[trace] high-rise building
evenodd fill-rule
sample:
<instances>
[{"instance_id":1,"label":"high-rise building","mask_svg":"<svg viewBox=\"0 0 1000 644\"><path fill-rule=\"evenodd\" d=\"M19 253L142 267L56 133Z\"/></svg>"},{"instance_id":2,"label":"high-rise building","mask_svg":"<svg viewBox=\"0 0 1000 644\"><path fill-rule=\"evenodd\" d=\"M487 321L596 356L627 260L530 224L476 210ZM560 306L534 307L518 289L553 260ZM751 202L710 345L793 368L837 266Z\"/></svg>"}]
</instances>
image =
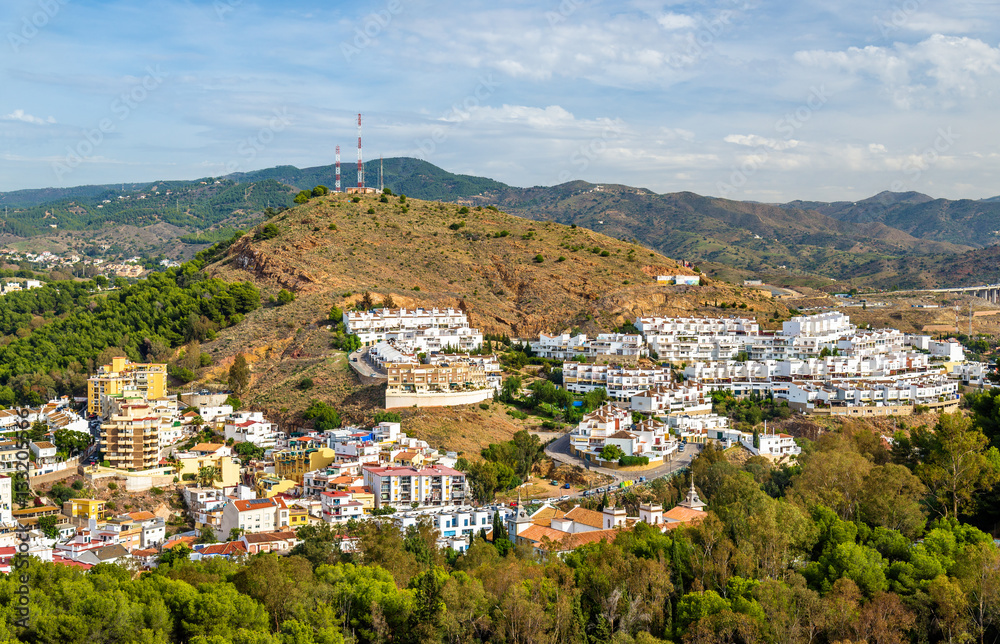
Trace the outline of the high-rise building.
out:
<instances>
[{"instance_id":1,"label":"high-rise building","mask_svg":"<svg viewBox=\"0 0 1000 644\"><path fill-rule=\"evenodd\" d=\"M128 395L140 396L148 401L164 398L167 392L166 382L167 374L167 364L152 364L132 363L125 357L114 357L111 364L100 366L97 373L88 380L88 413L105 415L109 409L105 398L118 397Z\"/></svg>"},{"instance_id":2,"label":"high-rise building","mask_svg":"<svg viewBox=\"0 0 1000 644\"><path fill-rule=\"evenodd\" d=\"M120 413L111 415L107 422L101 424L101 447L105 460L109 461L111 467L126 470L144 470L156 466L159 461L160 440L159 436L161 427L167 422L161 415L156 414L150 406L145 404L123 404Z\"/></svg>"}]
</instances>

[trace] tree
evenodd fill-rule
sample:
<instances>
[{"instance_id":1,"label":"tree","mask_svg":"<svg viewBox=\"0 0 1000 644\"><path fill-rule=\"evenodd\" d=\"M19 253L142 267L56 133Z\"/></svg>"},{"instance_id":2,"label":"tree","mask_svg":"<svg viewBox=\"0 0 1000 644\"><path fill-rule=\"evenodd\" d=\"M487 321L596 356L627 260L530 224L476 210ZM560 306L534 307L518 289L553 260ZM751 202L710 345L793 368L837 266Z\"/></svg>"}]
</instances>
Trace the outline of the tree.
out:
<instances>
[{"instance_id":1,"label":"tree","mask_svg":"<svg viewBox=\"0 0 1000 644\"><path fill-rule=\"evenodd\" d=\"M46 516L40 517L38 521L38 526L45 536L51 539L54 539L58 537L58 532L57 525L58 521L55 515Z\"/></svg>"},{"instance_id":2,"label":"tree","mask_svg":"<svg viewBox=\"0 0 1000 644\"><path fill-rule=\"evenodd\" d=\"M228 540L230 542L239 540L242 535L244 534L244 530L240 528L232 528L228 536Z\"/></svg>"},{"instance_id":3,"label":"tree","mask_svg":"<svg viewBox=\"0 0 1000 644\"><path fill-rule=\"evenodd\" d=\"M249 386L251 379L251 370L244 354L240 353L236 357L229 371L228 383L231 390L235 392L238 397L243 397Z\"/></svg>"},{"instance_id":4,"label":"tree","mask_svg":"<svg viewBox=\"0 0 1000 644\"><path fill-rule=\"evenodd\" d=\"M93 437L88 433L64 429L58 429L54 431L53 442L59 452L65 453L68 457L72 457L86 449L93 441Z\"/></svg>"},{"instance_id":5,"label":"tree","mask_svg":"<svg viewBox=\"0 0 1000 644\"><path fill-rule=\"evenodd\" d=\"M616 445L612 444L606 444L600 451L601 458L607 461L617 461L625 455L622 449Z\"/></svg>"},{"instance_id":6,"label":"tree","mask_svg":"<svg viewBox=\"0 0 1000 644\"><path fill-rule=\"evenodd\" d=\"M911 539L919 537L923 532L927 520L921 505L927 490L921 481L904 466L891 463L874 467L864 479L863 486L865 493L861 495L859 506L859 517L871 526L881 526L893 530L898 530Z\"/></svg>"},{"instance_id":7,"label":"tree","mask_svg":"<svg viewBox=\"0 0 1000 644\"><path fill-rule=\"evenodd\" d=\"M281 289L278 294L277 299L280 305L287 305L295 300L295 295L289 291L285 289Z\"/></svg>"},{"instance_id":8,"label":"tree","mask_svg":"<svg viewBox=\"0 0 1000 644\"><path fill-rule=\"evenodd\" d=\"M205 466L198 469L198 479L200 487L211 487L214 482L221 480L221 474L218 467L213 466Z\"/></svg>"},{"instance_id":9,"label":"tree","mask_svg":"<svg viewBox=\"0 0 1000 644\"><path fill-rule=\"evenodd\" d=\"M972 425L972 421L960 413L941 415L933 433L922 437L926 445L927 459L918 465L916 471L918 475L927 486L938 503L939 509L945 517L957 517L960 512L969 508L978 492L991 489L1000 479L1000 452L995 448L986 449L988 441L985 435Z\"/></svg>"},{"instance_id":10,"label":"tree","mask_svg":"<svg viewBox=\"0 0 1000 644\"><path fill-rule=\"evenodd\" d=\"M303 413L303 418L307 420L314 420L315 428L319 431L326 431L339 428L341 425L341 419L337 411L332 407L321 401L314 399Z\"/></svg>"},{"instance_id":11,"label":"tree","mask_svg":"<svg viewBox=\"0 0 1000 644\"><path fill-rule=\"evenodd\" d=\"M989 627L996 624L1000 614L1000 550L991 542L981 542L967 546L957 564L956 575L962 588L965 592L968 604L968 611L974 625L981 644L984 640L984 635Z\"/></svg>"},{"instance_id":12,"label":"tree","mask_svg":"<svg viewBox=\"0 0 1000 644\"><path fill-rule=\"evenodd\" d=\"M520 376L514 375L504 379L499 398L502 402L509 403L514 403L520 391L522 380Z\"/></svg>"},{"instance_id":13,"label":"tree","mask_svg":"<svg viewBox=\"0 0 1000 644\"><path fill-rule=\"evenodd\" d=\"M199 534L196 543L203 544L212 544L218 542L214 529L210 526L206 524L199 530Z\"/></svg>"}]
</instances>

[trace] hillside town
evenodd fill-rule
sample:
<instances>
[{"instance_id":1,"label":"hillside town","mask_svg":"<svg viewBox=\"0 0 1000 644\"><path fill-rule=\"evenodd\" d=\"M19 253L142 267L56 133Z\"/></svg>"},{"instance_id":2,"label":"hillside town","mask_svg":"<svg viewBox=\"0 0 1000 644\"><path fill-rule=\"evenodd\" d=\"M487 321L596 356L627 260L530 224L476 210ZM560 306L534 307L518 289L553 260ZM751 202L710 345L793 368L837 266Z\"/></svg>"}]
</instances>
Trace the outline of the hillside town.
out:
<instances>
[{"instance_id":1,"label":"hillside town","mask_svg":"<svg viewBox=\"0 0 1000 644\"><path fill-rule=\"evenodd\" d=\"M33 485L81 473L88 488L121 489L134 494L177 488L184 504L181 523L174 508L120 512L113 501L83 496L14 510L10 482L22 472L15 441L0 443L0 550L9 566L19 527L31 530L30 552L41 559L81 567L128 560L138 567L153 566L164 551L183 545L196 557L235 557L262 552L289 552L299 541L295 534L300 527L327 523L339 531L358 520L390 522L404 529L425 521L434 528L440 547L463 552L479 532L490 534L499 520L514 543L564 553L642 522L665 530L704 518L704 507L693 488L673 510L645 504L634 518L612 503L599 513L579 506L565 510L567 496L477 506L467 472L459 468L460 457L407 434L401 422L389 420L368 426L282 428L258 411L239 410L228 392L197 391L169 394L167 366L116 357L89 378L86 401L54 400L36 409L0 411L0 431L13 431L28 421L35 432L27 474ZM782 462L794 460L801 450L792 436L763 428L734 428L727 417L713 413L713 396L766 399L793 412L816 416L906 416L926 410L950 411L958 407L958 385L982 385L987 365L966 361L960 343L888 329L860 329L837 311L786 320L779 331L764 332L753 318L636 318L633 333L539 335L522 343L533 355L561 363L562 388L574 397L600 391L607 401L569 429L567 456L586 467L602 468L623 484L646 483L645 471L662 476L678 471L694 451L709 443ZM434 407L478 404L499 398L503 377L500 359L463 312L455 309L345 311L342 324L362 345L350 364L360 375L386 382L385 407ZM574 498L615 491L617 483L574 492ZM615 474L623 462L640 469Z\"/></svg>"}]
</instances>

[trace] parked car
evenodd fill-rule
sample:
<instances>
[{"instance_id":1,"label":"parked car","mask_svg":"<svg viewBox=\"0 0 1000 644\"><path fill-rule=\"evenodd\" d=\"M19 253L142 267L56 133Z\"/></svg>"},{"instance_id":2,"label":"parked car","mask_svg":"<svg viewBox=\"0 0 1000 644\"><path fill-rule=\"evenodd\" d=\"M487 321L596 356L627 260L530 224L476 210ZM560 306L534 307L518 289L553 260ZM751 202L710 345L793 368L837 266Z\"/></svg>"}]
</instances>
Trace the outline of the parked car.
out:
<instances>
[{"instance_id":1,"label":"parked car","mask_svg":"<svg viewBox=\"0 0 1000 644\"><path fill-rule=\"evenodd\" d=\"M571 489L571 484L567 482L562 486L564 490L565 489Z\"/></svg>"},{"instance_id":2,"label":"parked car","mask_svg":"<svg viewBox=\"0 0 1000 644\"><path fill-rule=\"evenodd\" d=\"M570 499L569 495L565 495L559 498L560 501L566 501Z\"/></svg>"},{"instance_id":3,"label":"parked car","mask_svg":"<svg viewBox=\"0 0 1000 644\"><path fill-rule=\"evenodd\" d=\"M550 481L550 485L557 486L559 485L559 482L556 480L554 479Z\"/></svg>"},{"instance_id":4,"label":"parked car","mask_svg":"<svg viewBox=\"0 0 1000 644\"><path fill-rule=\"evenodd\" d=\"M647 480L645 476L640 476L639 478L639 482L641 483L645 483Z\"/></svg>"}]
</instances>

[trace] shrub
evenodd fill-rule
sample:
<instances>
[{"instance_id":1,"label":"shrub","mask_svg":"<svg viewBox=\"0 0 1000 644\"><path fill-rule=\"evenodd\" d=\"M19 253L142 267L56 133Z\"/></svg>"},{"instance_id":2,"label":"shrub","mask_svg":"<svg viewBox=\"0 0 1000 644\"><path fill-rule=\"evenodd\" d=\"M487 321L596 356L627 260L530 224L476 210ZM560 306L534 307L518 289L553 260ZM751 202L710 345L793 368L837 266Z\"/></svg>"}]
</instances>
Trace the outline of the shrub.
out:
<instances>
[{"instance_id":1,"label":"shrub","mask_svg":"<svg viewBox=\"0 0 1000 644\"><path fill-rule=\"evenodd\" d=\"M557 262L562 262L566 260L566 257L562 256L559 256L556 261Z\"/></svg>"},{"instance_id":2,"label":"shrub","mask_svg":"<svg viewBox=\"0 0 1000 644\"><path fill-rule=\"evenodd\" d=\"M118 486L116 482L112 481L108 483L108 489L113 491L118 489Z\"/></svg>"},{"instance_id":3,"label":"shrub","mask_svg":"<svg viewBox=\"0 0 1000 644\"><path fill-rule=\"evenodd\" d=\"M332 231L336 231L338 230L336 224L332 223L331 222L328 226L328 229Z\"/></svg>"},{"instance_id":4,"label":"shrub","mask_svg":"<svg viewBox=\"0 0 1000 644\"><path fill-rule=\"evenodd\" d=\"M459 214L468 214L469 212L469 208L465 206L464 206L459 209Z\"/></svg>"},{"instance_id":5,"label":"shrub","mask_svg":"<svg viewBox=\"0 0 1000 644\"><path fill-rule=\"evenodd\" d=\"M77 480L73 482L71 486L73 490L79 491L83 489L84 485L82 480Z\"/></svg>"},{"instance_id":6,"label":"shrub","mask_svg":"<svg viewBox=\"0 0 1000 644\"><path fill-rule=\"evenodd\" d=\"M375 214L376 210L372 207L371 207L367 210L367 214Z\"/></svg>"},{"instance_id":7,"label":"shrub","mask_svg":"<svg viewBox=\"0 0 1000 644\"><path fill-rule=\"evenodd\" d=\"M360 203L361 199L361 197L360 196L356 196L351 199L352 203Z\"/></svg>"},{"instance_id":8,"label":"shrub","mask_svg":"<svg viewBox=\"0 0 1000 644\"><path fill-rule=\"evenodd\" d=\"M267 240L276 237L280 232L275 223L269 223L257 230L254 236L254 240Z\"/></svg>"},{"instance_id":9,"label":"shrub","mask_svg":"<svg viewBox=\"0 0 1000 644\"><path fill-rule=\"evenodd\" d=\"M321 196L327 195L329 193L329 189L325 186L319 185L312 189L311 195L316 197Z\"/></svg>"},{"instance_id":10,"label":"shrub","mask_svg":"<svg viewBox=\"0 0 1000 644\"><path fill-rule=\"evenodd\" d=\"M465 226L465 221L460 221L462 222L451 223L453 224L449 225L449 229L454 230L458 230L463 227Z\"/></svg>"},{"instance_id":11,"label":"shrub","mask_svg":"<svg viewBox=\"0 0 1000 644\"><path fill-rule=\"evenodd\" d=\"M402 203L406 203L406 196L405 194L401 194L400 196L399 194L399 202Z\"/></svg>"},{"instance_id":12,"label":"shrub","mask_svg":"<svg viewBox=\"0 0 1000 644\"><path fill-rule=\"evenodd\" d=\"M642 456L643 457L631 456L623 456L618 461L619 465L624 467L648 465L649 461L648 457Z\"/></svg>"},{"instance_id":13,"label":"shrub","mask_svg":"<svg viewBox=\"0 0 1000 644\"><path fill-rule=\"evenodd\" d=\"M414 291L419 291L421 290L419 286L415 286L411 289Z\"/></svg>"},{"instance_id":14,"label":"shrub","mask_svg":"<svg viewBox=\"0 0 1000 644\"><path fill-rule=\"evenodd\" d=\"M185 481L192 481L196 479L196 474L192 473L186 473L182 475L182 480Z\"/></svg>"},{"instance_id":15,"label":"shrub","mask_svg":"<svg viewBox=\"0 0 1000 644\"><path fill-rule=\"evenodd\" d=\"M536 263L540 263L544 262L544 258L542 254L537 254L532 260Z\"/></svg>"},{"instance_id":16,"label":"shrub","mask_svg":"<svg viewBox=\"0 0 1000 644\"><path fill-rule=\"evenodd\" d=\"M610 256L610 252L607 250L603 250L600 252L600 256L602 257L606 257Z\"/></svg>"},{"instance_id":17,"label":"shrub","mask_svg":"<svg viewBox=\"0 0 1000 644\"><path fill-rule=\"evenodd\" d=\"M298 385L298 389L302 390L306 390L311 389L314 385L313 379L306 377L300 381Z\"/></svg>"},{"instance_id":18,"label":"shrub","mask_svg":"<svg viewBox=\"0 0 1000 644\"><path fill-rule=\"evenodd\" d=\"M155 486L150 489L150 493L154 495L155 496L159 496L163 494L163 490L160 488Z\"/></svg>"},{"instance_id":19,"label":"shrub","mask_svg":"<svg viewBox=\"0 0 1000 644\"><path fill-rule=\"evenodd\" d=\"M490 406L489 404L484 402L479 404L480 409L487 410L491 407Z\"/></svg>"},{"instance_id":20,"label":"shrub","mask_svg":"<svg viewBox=\"0 0 1000 644\"><path fill-rule=\"evenodd\" d=\"M389 188L384 188L383 191L383 196L392 196L394 195L393 191Z\"/></svg>"},{"instance_id":21,"label":"shrub","mask_svg":"<svg viewBox=\"0 0 1000 644\"><path fill-rule=\"evenodd\" d=\"M379 202L382 203L388 203L389 201L388 197L384 194L379 198Z\"/></svg>"},{"instance_id":22,"label":"shrub","mask_svg":"<svg viewBox=\"0 0 1000 644\"><path fill-rule=\"evenodd\" d=\"M297 204L302 204L307 202L311 196L311 192L303 190L298 193L294 199L293 202Z\"/></svg>"},{"instance_id":23,"label":"shrub","mask_svg":"<svg viewBox=\"0 0 1000 644\"><path fill-rule=\"evenodd\" d=\"M290 303L295 300L295 295L286 289L282 289L277 296L277 300L281 305L285 305Z\"/></svg>"}]
</instances>

